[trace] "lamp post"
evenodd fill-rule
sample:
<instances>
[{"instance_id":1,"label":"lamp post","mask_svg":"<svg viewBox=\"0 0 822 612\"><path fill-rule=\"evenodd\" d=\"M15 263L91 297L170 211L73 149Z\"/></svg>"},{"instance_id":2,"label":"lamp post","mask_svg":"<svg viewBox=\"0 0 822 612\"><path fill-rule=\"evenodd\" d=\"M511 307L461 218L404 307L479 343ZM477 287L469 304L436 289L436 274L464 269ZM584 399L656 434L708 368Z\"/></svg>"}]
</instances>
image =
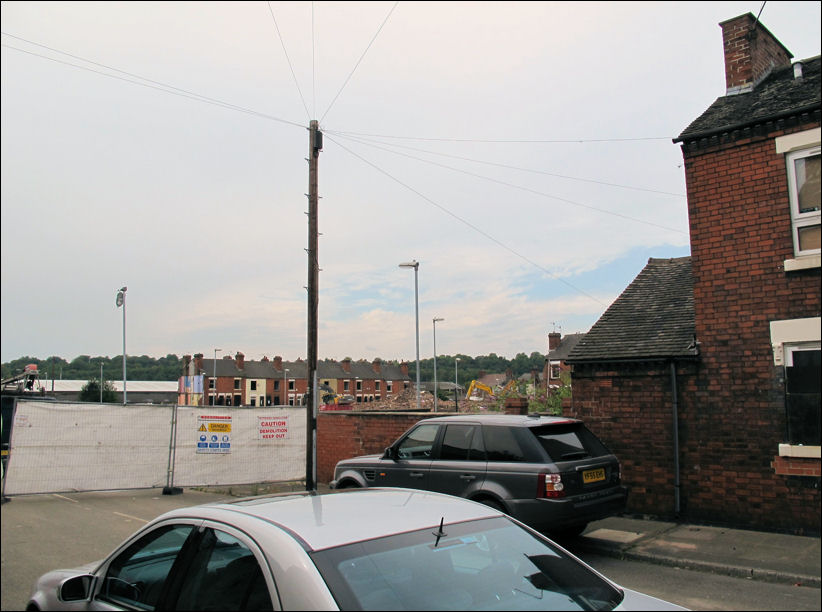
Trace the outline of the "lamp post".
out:
<instances>
[{"instance_id":1,"label":"lamp post","mask_svg":"<svg viewBox=\"0 0 822 612\"><path fill-rule=\"evenodd\" d=\"M119 290L117 295L116 302L117 307L123 307L123 404L127 405L127 397L126 382L127 378L126 371L126 309L125 298L127 289L126 285Z\"/></svg>"},{"instance_id":2,"label":"lamp post","mask_svg":"<svg viewBox=\"0 0 822 612\"><path fill-rule=\"evenodd\" d=\"M222 351L222 349L216 348L214 350L214 366L213 370L214 390L214 396L212 402L212 406L216 406L217 402L217 353Z\"/></svg>"},{"instance_id":3,"label":"lamp post","mask_svg":"<svg viewBox=\"0 0 822 612\"><path fill-rule=\"evenodd\" d=\"M288 388L287 390L288 382L288 375L289 369L285 367L284 372L284 377L283 400L283 405L288 405Z\"/></svg>"},{"instance_id":4,"label":"lamp post","mask_svg":"<svg viewBox=\"0 0 822 612\"><path fill-rule=\"evenodd\" d=\"M414 268L415 290L415 308L416 330L416 401L417 411L421 411L420 398L420 371L419 348L419 320L418 297L418 274L419 262L413 260L410 262L398 264L400 268Z\"/></svg>"},{"instance_id":5,"label":"lamp post","mask_svg":"<svg viewBox=\"0 0 822 612\"><path fill-rule=\"evenodd\" d=\"M102 405L103 401L103 363L101 360L100 365L100 402Z\"/></svg>"},{"instance_id":6,"label":"lamp post","mask_svg":"<svg viewBox=\"0 0 822 612\"><path fill-rule=\"evenodd\" d=\"M433 372L434 374L434 412L437 412L438 402L437 374L437 363L436 340L436 323L440 321L444 321L444 318L439 318L435 317L433 320L433 345L434 359L433 364L434 368Z\"/></svg>"},{"instance_id":7,"label":"lamp post","mask_svg":"<svg viewBox=\"0 0 822 612\"><path fill-rule=\"evenodd\" d=\"M455 410L457 413L459 409L458 406L458 396L459 390L458 392L459 387L458 382L458 364L461 358L457 357L455 359Z\"/></svg>"}]
</instances>

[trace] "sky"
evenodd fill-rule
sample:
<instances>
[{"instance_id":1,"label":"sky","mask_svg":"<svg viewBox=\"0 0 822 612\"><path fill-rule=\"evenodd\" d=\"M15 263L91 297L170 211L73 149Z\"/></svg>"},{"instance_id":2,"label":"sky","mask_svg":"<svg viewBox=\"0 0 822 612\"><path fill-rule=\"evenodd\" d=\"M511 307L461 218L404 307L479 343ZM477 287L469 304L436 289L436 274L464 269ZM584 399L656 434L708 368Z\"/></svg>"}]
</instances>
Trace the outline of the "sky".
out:
<instances>
[{"instance_id":1,"label":"sky","mask_svg":"<svg viewBox=\"0 0 822 612\"><path fill-rule=\"evenodd\" d=\"M586 332L651 259L690 254L682 153L673 140L725 90L720 22L750 12L799 59L820 55L820 2L738 2L2 2L2 181L0 351L3 363L21 357L117 356L128 355L244 354L247 361L280 356L289 361L307 356L308 121L316 119L324 136L319 162L319 301L318 356L322 359L416 359L415 273L399 264L417 260L420 359L455 354L513 356L547 351L547 334ZM117 291L127 286L125 309L116 307Z\"/></svg>"}]
</instances>

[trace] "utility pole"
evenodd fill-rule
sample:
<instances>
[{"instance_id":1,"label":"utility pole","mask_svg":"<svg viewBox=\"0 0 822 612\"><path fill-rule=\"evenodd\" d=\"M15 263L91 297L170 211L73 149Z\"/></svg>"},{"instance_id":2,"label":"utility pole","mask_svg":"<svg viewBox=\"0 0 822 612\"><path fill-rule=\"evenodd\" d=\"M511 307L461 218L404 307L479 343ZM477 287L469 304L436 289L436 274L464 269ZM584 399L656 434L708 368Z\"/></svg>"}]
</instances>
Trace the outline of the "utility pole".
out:
<instances>
[{"instance_id":1,"label":"utility pole","mask_svg":"<svg viewBox=\"0 0 822 612\"><path fill-rule=\"evenodd\" d=\"M307 325L308 329L307 354L308 375L307 380L306 423L306 490L311 491L316 490L316 442L317 396L318 296L318 159L322 146L322 132L318 131L318 120L311 120L309 128L309 181L308 206L308 284L307 288L308 298L308 310Z\"/></svg>"}]
</instances>

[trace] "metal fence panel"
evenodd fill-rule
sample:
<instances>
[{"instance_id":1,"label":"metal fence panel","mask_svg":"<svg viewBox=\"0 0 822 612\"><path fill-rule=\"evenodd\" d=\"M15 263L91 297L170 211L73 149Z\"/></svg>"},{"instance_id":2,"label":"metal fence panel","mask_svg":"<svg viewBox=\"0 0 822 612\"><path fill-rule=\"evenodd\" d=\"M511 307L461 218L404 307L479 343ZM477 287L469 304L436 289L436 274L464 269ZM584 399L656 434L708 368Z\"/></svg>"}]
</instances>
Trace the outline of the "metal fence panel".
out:
<instances>
[{"instance_id":1,"label":"metal fence panel","mask_svg":"<svg viewBox=\"0 0 822 612\"><path fill-rule=\"evenodd\" d=\"M187 486L238 484L299 480L305 477L306 428L305 407L228 408L222 407L178 407L173 480L173 486Z\"/></svg>"},{"instance_id":2,"label":"metal fence panel","mask_svg":"<svg viewBox=\"0 0 822 612\"><path fill-rule=\"evenodd\" d=\"M170 441L169 431L173 407L148 405L123 405L18 400L12 430L4 491L6 495L53 492L101 490L157 487L165 485Z\"/></svg>"},{"instance_id":3,"label":"metal fence panel","mask_svg":"<svg viewBox=\"0 0 822 612\"><path fill-rule=\"evenodd\" d=\"M301 480L305 478L306 456L306 407L229 408L189 407L55 402L19 399L16 406L10 443L10 452L4 475L3 495L163 487L170 486L184 487Z\"/></svg>"}]
</instances>

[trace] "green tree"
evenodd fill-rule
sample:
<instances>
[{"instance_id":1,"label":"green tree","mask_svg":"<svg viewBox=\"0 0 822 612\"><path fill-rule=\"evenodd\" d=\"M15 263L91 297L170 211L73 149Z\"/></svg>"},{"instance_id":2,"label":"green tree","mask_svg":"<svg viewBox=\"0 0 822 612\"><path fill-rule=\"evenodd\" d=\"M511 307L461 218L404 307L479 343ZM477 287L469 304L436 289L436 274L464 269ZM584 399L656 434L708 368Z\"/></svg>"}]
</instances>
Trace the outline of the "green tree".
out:
<instances>
[{"instance_id":1,"label":"green tree","mask_svg":"<svg viewBox=\"0 0 822 612\"><path fill-rule=\"evenodd\" d=\"M92 378L82 387L78 397L79 401L88 402L101 402L100 383L98 379ZM102 403L115 403L117 400L117 395L112 383L104 380L102 390Z\"/></svg>"}]
</instances>

